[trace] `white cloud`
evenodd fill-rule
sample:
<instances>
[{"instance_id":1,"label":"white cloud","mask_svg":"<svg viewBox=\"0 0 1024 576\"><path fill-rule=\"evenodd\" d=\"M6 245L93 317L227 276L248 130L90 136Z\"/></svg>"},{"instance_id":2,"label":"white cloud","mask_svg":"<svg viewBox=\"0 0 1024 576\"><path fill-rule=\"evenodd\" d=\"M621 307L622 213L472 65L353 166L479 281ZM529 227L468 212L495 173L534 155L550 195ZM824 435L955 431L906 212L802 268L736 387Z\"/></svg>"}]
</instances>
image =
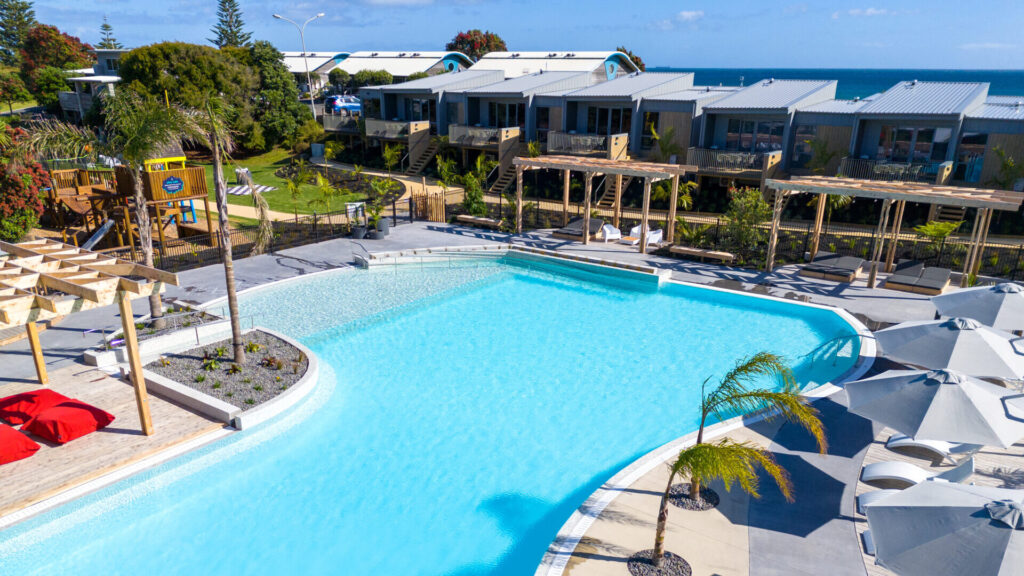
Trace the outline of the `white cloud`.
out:
<instances>
[{"instance_id":1,"label":"white cloud","mask_svg":"<svg viewBox=\"0 0 1024 576\"><path fill-rule=\"evenodd\" d=\"M368 4L386 6L402 6L421 5L432 4L434 0L366 0Z\"/></svg>"},{"instance_id":2,"label":"white cloud","mask_svg":"<svg viewBox=\"0 0 1024 576\"><path fill-rule=\"evenodd\" d=\"M869 7L871 8L859 9L852 9L848 11L848 14L852 16L863 16L867 17L891 15L895 13L888 9Z\"/></svg>"},{"instance_id":3,"label":"white cloud","mask_svg":"<svg viewBox=\"0 0 1024 576\"><path fill-rule=\"evenodd\" d=\"M681 22L692 23L697 21L703 18L705 14L702 10L698 10L694 11L681 11L676 15L676 19Z\"/></svg>"},{"instance_id":4,"label":"white cloud","mask_svg":"<svg viewBox=\"0 0 1024 576\"><path fill-rule=\"evenodd\" d=\"M981 42L979 43L968 43L960 45L961 50L1007 50L1014 49L1018 46L1014 44L994 42Z\"/></svg>"},{"instance_id":5,"label":"white cloud","mask_svg":"<svg viewBox=\"0 0 1024 576\"><path fill-rule=\"evenodd\" d=\"M836 11L837 12L833 12L832 17L833 20L838 20L840 17L840 12Z\"/></svg>"}]
</instances>

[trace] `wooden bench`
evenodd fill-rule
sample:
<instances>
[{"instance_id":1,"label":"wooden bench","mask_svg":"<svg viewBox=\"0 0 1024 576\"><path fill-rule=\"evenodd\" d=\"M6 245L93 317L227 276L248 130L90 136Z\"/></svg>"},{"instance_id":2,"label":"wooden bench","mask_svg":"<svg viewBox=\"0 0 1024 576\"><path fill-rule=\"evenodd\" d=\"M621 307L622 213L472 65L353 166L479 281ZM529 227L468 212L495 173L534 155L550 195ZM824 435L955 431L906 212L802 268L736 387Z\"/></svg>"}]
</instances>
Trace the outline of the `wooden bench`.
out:
<instances>
[{"instance_id":1,"label":"wooden bench","mask_svg":"<svg viewBox=\"0 0 1024 576\"><path fill-rule=\"evenodd\" d=\"M720 261L724 263L732 263L736 258L734 254L728 252L696 248L685 246L674 245L669 248L671 253L686 256L700 258L702 261L706 259L711 259Z\"/></svg>"},{"instance_id":2,"label":"wooden bench","mask_svg":"<svg viewBox=\"0 0 1024 576\"><path fill-rule=\"evenodd\" d=\"M490 218L473 216L471 215L458 215L455 219L459 222L473 226L498 230L501 228L501 221Z\"/></svg>"}]
</instances>

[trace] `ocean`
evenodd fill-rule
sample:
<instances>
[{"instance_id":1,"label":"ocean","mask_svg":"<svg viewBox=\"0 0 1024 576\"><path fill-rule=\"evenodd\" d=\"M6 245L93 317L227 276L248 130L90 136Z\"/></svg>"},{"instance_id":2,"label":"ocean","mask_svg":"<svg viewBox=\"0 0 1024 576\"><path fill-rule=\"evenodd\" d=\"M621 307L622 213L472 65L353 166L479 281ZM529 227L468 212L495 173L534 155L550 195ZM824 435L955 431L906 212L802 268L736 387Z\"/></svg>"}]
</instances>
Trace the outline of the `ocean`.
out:
<instances>
[{"instance_id":1,"label":"ocean","mask_svg":"<svg viewBox=\"0 0 1024 576\"><path fill-rule=\"evenodd\" d=\"M990 82L989 95L1024 95L1024 70L946 70L924 69L804 69L782 68L778 69L756 68L741 69L737 68L687 68L649 67L647 71L686 71L695 73L694 85L748 85L766 78L785 79L829 79L838 81L837 98L843 99L862 98L884 91L898 82L912 80L954 82Z\"/></svg>"}]
</instances>

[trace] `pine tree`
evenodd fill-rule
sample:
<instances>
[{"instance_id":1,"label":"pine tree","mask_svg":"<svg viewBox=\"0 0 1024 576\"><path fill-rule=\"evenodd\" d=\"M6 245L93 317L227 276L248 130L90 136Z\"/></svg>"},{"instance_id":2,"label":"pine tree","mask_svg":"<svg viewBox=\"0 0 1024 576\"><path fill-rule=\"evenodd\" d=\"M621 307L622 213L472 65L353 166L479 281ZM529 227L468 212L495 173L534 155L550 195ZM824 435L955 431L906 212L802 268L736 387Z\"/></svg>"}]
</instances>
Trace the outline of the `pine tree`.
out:
<instances>
[{"instance_id":1,"label":"pine tree","mask_svg":"<svg viewBox=\"0 0 1024 576\"><path fill-rule=\"evenodd\" d=\"M0 63L11 66L17 65L19 58L19 53L29 30L37 23L31 1L21 0L0 0Z\"/></svg>"},{"instance_id":2,"label":"pine tree","mask_svg":"<svg viewBox=\"0 0 1024 576\"><path fill-rule=\"evenodd\" d=\"M241 10L236 0L218 0L218 22L211 30L216 36L208 40L218 48L229 47L241 47L250 45L251 33L244 31L244 25Z\"/></svg>"},{"instance_id":3,"label":"pine tree","mask_svg":"<svg viewBox=\"0 0 1024 576\"><path fill-rule=\"evenodd\" d=\"M113 34L113 28L108 22L107 16L104 16L103 23L100 28L101 32L101 41L96 47L102 49L122 49L123 45L117 41Z\"/></svg>"}]
</instances>

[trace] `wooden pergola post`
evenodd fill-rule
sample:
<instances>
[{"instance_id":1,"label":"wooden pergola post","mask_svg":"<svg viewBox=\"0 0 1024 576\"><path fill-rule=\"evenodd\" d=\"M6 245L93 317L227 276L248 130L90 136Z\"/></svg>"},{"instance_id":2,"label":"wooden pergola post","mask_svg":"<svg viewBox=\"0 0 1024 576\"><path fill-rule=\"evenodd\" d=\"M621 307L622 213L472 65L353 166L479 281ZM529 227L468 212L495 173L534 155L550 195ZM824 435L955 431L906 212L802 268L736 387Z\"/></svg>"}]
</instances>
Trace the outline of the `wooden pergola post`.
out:
<instances>
[{"instance_id":1,"label":"wooden pergola post","mask_svg":"<svg viewBox=\"0 0 1024 576\"><path fill-rule=\"evenodd\" d=\"M649 208L651 192L651 177L644 177L643 202L640 238L640 253L647 254L647 247L649 215Z\"/></svg>"},{"instance_id":2,"label":"wooden pergola post","mask_svg":"<svg viewBox=\"0 0 1024 576\"><path fill-rule=\"evenodd\" d=\"M591 205L592 183L594 174L590 172L585 172L584 208L582 236L583 234L583 244L585 245L589 244L590 234L590 217Z\"/></svg>"},{"instance_id":3,"label":"wooden pergola post","mask_svg":"<svg viewBox=\"0 0 1024 576\"><path fill-rule=\"evenodd\" d=\"M516 234L522 234L522 218L523 212L522 208L523 204L523 180L524 166L516 166Z\"/></svg>"},{"instance_id":4,"label":"wooden pergola post","mask_svg":"<svg viewBox=\"0 0 1024 576\"><path fill-rule=\"evenodd\" d=\"M142 371L142 367L133 313L128 293L118 289L117 298L121 318L126 351L128 356L130 372L130 379L134 388L137 406L142 430L147 436L153 434L154 430L151 418L145 381Z\"/></svg>"},{"instance_id":5,"label":"wooden pergola post","mask_svg":"<svg viewBox=\"0 0 1024 576\"><path fill-rule=\"evenodd\" d=\"M622 210L623 175L616 174L615 189L613 219L613 224L615 228L619 229Z\"/></svg>"},{"instance_id":6,"label":"wooden pergola post","mask_svg":"<svg viewBox=\"0 0 1024 576\"><path fill-rule=\"evenodd\" d=\"M874 244L871 256L871 266L867 283L867 287L873 289L876 285L878 266L884 247L884 233L887 225L890 208L893 202L893 199L885 198L882 203L882 207L878 225L875 233L873 237Z\"/></svg>"},{"instance_id":7,"label":"wooden pergola post","mask_svg":"<svg viewBox=\"0 0 1024 576\"><path fill-rule=\"evenodd\" d=\"M674 234L679 188L679 175L674 175L671 180L671 192L670 203L668 211L668 216L666 226L666 238L669 243L674 243Z\"/></svg>"},{"instance_id":8,"label":"wooden pergola post","mask_svg":"<svg viewBox=\"0 0 1024 576\"><path fill-rule=\"evenodd\" d=\"M817 195L817 202L816 211L811 243L809 249L809 256L808 261L813 262L819 249L820 240L827 202L827 194L821 194Z\"/></svg>"},{"instance_id":9,"label":"wooden pergola post","mask_svg":"<svg viewBox=\"0 0 1024 576\"><path fill-rule=\"evenodd\" d=\"M765 265L765 271L770 273L773 270L779 229L785 198L788 192L783 190L775 190L772 221L770 231L768 248Z\"/></svg>"},{"instance_id":10,"label":"wooden pergola post","mask_svg":"<svg viewBox=\"0 0 1024 576\"><path fill-rule=\"evenodd\" d=\"M26 325L26 330L35 367L39 383L45 386L48 382L48 377L43 354L38 334L38 328L36 322L28 322Z\"/></svg>"},{"instance_id":11,"label":"wooden pergola post","mask_svg":"<svg viewBox=\"0 0 1024 576\"><path fill-rule=\"evenodd\" d=\"M563 220L562 225L567 227L569 218L568 214L570 199L570 180L571 174L570 170L563 170Z\"/></svg>"},{"instance_id":12,"label":"wooden pergola post","mask_svg":"<svg viewBox=\"0 0 1024 576\"><path fill-rule=\"evenodd\" d=\"M898 247L899 237L901 230L906 202L904 199L896 202L893 227L890 237L890 242L887 253L885 270L888 274L892 272L896 252Z\"/></svg>"},{"instance_id":13,"label":"wooden pergola post","mask_svg":"<svg viewBox=\"0 0 1024 576\"><path fill-rule=\"evenodd\" d=\"M993 213L993 209L987 209L985 220L982 226L982 234L978 244L977 253L973 264L972 271L976 276L980 271L981 264L984 256L984 250L986 245L991 223Z\"/></svg>"}]
</instances>

